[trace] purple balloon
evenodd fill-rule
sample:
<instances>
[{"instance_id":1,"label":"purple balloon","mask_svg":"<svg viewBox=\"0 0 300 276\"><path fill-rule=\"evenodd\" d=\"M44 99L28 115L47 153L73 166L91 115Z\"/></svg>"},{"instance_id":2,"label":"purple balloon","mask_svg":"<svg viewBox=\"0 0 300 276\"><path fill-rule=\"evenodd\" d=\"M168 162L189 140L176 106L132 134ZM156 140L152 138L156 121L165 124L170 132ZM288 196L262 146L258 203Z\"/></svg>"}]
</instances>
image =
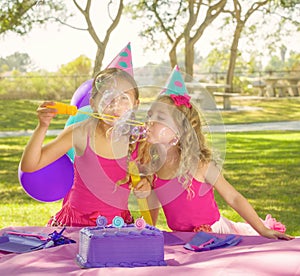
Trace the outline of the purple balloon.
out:
<instances>
[{"instance_id":1,"label":"purple balloon","mask_svg":"<svg viewBox=\"0 0 300 276\"><path fill-rule=\"evenodd\" d=\"M18 172L19 181L28 195L35 199L39 201L46 202L51 202L59 200L65 197L71 188L73 184L74 172L73 164L66 154L47 166L37 171L33 172L22 172L19 167Z\"/></svg>"},{"instance_id":2,"label":"purple balloon","mask_svg":"<svg viewBox=\"0 0 300 276\"><path fill-rule=\"evenodd\" d=\"M91 96L92 89L93 79L91 79L86 81L78 87L78 88L74 93L71 100L71 105L74 105L78 107L76 108L80 108L82 107L90 104L89 101L89 100Z\"/></svg>"}]
</instances>

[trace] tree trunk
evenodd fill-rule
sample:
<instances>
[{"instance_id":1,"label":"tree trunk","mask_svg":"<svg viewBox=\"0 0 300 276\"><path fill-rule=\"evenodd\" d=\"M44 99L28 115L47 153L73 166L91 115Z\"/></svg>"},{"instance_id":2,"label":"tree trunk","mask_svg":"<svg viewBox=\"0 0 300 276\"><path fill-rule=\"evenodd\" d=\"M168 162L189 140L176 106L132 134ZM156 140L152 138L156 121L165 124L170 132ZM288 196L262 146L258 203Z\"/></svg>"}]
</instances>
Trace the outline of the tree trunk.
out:
<instances>
[{"instance_id":1,"label":"tree trunk","mask_svg":"<svg viewBox=\"0 0 300 276\"><path fill-rule=\"evenodd\" d=\"M251 15L261 7L268 4L269 0L254 2L246 13L243 21L241 18L242 11L242 7L241 3L237 0L233 0L234 8L234 16L237 21L236 30L235 28L234 37L231 46L231 52L229 64L227 74L226 80L226 84L230 85L231 86L224 91L229 92L233 91L233 80L236 61L238 53L238 46L239 40L241 36L242 31L247 21Z\"/></svg>"},{"instance_id":2,"label":"tree trunk","mask_svg":"<svg viewBox=\"0 0 300 276\"><path fill-rule=\"evenodd\" d=\"M228 69L227 71L226 84L231 86L229 87L231 88L226 88L225 92L232 92L233 88L233 81L234 73L236 62L237 57L238 53L238 47L239 41L243 27L244 27L244 22L241 21L237 23L237 26L234 33L234 37L231 46L231 51Z\"/></svg>"},{"instance_id":3,"label":"tree trunk","mask_svg":"<svg viewBox=\"0 0 300 276\"><path fill-rule=\"evenodd\" d=\"M192 81L193 77L193 73L194 55L194 45L195 44L191 43L190 39L186 38L185 41L185 73L186 71L185 81L188 82Z\"/></svg>"},{"instance_id":4,"label":"tree trunk","mask_svg":"<svg viewBox=\"0 0 300 276\"><path fill-rule=\"evenodd\" d=\"M95 59L93 71L93 78L95 77L97 73L101 70L102 66L102 62L104 57L105 51L103 47L98 45Z\"/></svg>"},{"instance_id":5,"label":"tree trunk","mask_svg":"<svg viewBox=\"0 0 300 276\"><path fill-rule=\"evenodd\" d=\"M174 68L177 64L177 60L176 47L172 47L170 51L169 52L169 56L170 60L171 68Z\"/></svg>"},{"instance_id":6,"label":"tree trunk","mask_svg":"<svg viewBox=\"0 0 300 276\"><path fill-rule=\"evenodd\" d=\"M90 11L92 0L87 0L84 10L77 2L77 0L73 0L73 2L77 8L83 15L85 18L87 25L87 30L97 46L97 51L94 66L93 73L93 77L94 77L96 73L100 71L106 48L111 34L118 25L119 24L123 9L124 5L123 4L123 0L120 0L117 13L114 18L110 16L111 22L111 23L107 30L104 38L102 42L97 34L92 22L92 18L90 16ZM108 10L109 16L110 14L109 5L112 4L110 3L112 2L108 3Z\"/></svg>"}]
</instances>

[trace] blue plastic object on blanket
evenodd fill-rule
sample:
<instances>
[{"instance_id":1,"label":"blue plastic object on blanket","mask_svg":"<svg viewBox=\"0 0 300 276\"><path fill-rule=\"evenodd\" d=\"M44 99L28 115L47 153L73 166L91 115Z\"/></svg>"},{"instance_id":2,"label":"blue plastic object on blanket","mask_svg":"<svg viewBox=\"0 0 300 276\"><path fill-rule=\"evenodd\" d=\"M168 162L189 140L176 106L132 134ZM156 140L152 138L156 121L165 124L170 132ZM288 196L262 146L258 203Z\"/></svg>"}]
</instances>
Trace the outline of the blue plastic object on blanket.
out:
<instances>
[{"instance_id":1,"label":"blue plastic object on blanket","mask_svg":"<svg viewBox=\"0 0 300 276\"><path fill-rule=\"evenodd\" d=\"M51 233L47 236L42 236L38 234L31 233L27 233L15 232L11 231L0 236L0 251L12 253L24 253L41 249L46 248L57 246L65 244L75 243L75 241L64 236L62 234L65 229L65 227L59 232L55 231Z\"/></svg>"},{"instance_id":2,"label":"blue plastic object on blanket","mask_svg":"<svg viewBox=\"0 0 300 276\"><path fill-rule=\"evenodd\" d=\"M208 233L204 232L198 232L189 242L184 245L184 248L190 250L198 252L203 251L211 250L215 249L220 248L230 247L238 244L242 239L240 236L238 236L231 234L227 236L224 238L220 238Z\"/></svg>"}]
</instances>

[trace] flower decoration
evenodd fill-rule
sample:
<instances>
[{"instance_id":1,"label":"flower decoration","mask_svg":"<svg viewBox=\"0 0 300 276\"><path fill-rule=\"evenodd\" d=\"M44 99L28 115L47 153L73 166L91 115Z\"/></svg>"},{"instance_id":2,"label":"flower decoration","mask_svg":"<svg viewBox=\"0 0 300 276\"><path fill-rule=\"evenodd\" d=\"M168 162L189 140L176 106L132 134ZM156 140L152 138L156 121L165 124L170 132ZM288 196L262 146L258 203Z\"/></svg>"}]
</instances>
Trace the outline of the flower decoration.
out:
<instances>
[{"instance_id":1,"label":"flower decoration","mask_svg":"<svg viewBox=\"0 0 300 276\"><path fill-rule=\"evenodd\" d=\"M286 226L280 222L279 222L269 214L266 217L266 218L264 222L265 226L269 228L270 229L283 233L285 233L286 229Z\"/></svg>"},{"instance_id":2,"label":"flower decoration","mask_svg":"<svg viewBox=\"0 0 300 276\"><path fill-rule=\"evenodd\" d=\"M206 232L211 233L212 231L212 229L210 225L206 224L201 224L203 225L198 226L193 229L193 232Z\"/></svg>"},{"instance_id":3,"label":"flower decoration","mask_svg":"<svg viewBox=\"0 0 300 276\"><path fill-rule=\"evenodd\" d=\"M190 98L191 98L188 94L180 95L171 94L170 96L174 102L176 106L178 106L185 105L187 108L191 108L192 106L190 102Z\"/></svg>"}]
</instances>

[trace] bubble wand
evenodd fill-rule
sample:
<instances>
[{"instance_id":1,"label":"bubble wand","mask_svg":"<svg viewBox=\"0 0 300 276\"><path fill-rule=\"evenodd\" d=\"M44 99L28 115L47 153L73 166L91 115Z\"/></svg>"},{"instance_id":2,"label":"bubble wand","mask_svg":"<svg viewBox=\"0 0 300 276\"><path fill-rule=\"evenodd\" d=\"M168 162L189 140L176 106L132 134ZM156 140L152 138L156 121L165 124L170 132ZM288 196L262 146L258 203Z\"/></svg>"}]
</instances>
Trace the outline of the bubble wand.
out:
<instances>
[{"instance_id":1,"label":"bubble wand","mask_svg":"<svg viewBox=\"0 0 300 276\"><path fill-rule=\"evenodd\" d=\"M153 225L153 222L151 217L150 212L148 205L147 199L145 198L137 198L137 200L141 214L144 219L149 225ZM135 162L134 161L130 161L129 164L129 171L131 178L133 188L134 187L138 186L137 185L141 180L139 173L139 170Z\"/></svg>"},{"instance_id":2,"label":"bubble wand","mask_svg":"<svg viewBox=\"0 0 300 276\"><path fill-rule=\"evenodd\" d=\"M88 112L80 110L77 109L77 107L72 105L66 104L59 102L55 102L55 105L47 105L46 107L55 109L57 110L57 114L64 114L74 116L78 113L85 114L93 117L98 119L102 119L108 121L115 121L113 120L120 118L115 116L107 114L103 114ZM145 124L143 123L135 120L129 119L127 119L125 120L126 124L134 126L142 126Z\"/></svg>"}]
</instances>

